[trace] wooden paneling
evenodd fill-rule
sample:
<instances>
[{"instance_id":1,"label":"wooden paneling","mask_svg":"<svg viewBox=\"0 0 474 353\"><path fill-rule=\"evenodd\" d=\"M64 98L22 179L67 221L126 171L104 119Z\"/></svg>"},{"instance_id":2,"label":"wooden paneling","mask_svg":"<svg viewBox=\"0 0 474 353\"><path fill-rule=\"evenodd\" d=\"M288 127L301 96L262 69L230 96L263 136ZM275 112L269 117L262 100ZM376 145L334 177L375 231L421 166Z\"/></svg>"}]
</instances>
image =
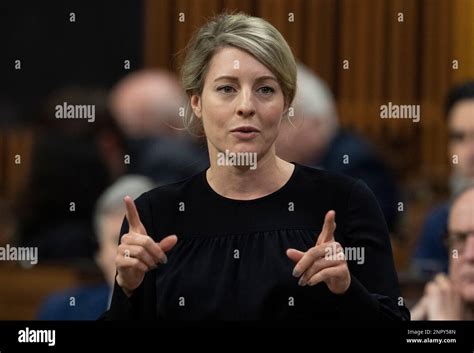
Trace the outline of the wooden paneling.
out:
<instances>
[{"instance_id":1,"label":"wooden paneling","mask_svg":"<svg viewBox=\"0 0 474 353\"><path fill-rule=\"evenodd\" d=\"M53 265L49 265L35 266L29 269L13 264L1 264L0 267L0 295L0 320L34 320L38 312L38 310L44 299L49 295L57 291L74 288L82 284L91 282L95 284L96 278L91 281L82 278L80 272L76 269L65 266Z\"/></svg>"},{"instance_id":2,"label":"wooden paneling","mask_svg":"<svg viewBox=\"0 0 474 353\"><path fill-rule=\"evenodd\" d=\"M31 155L34 138L33 130L20 128L10 129L0 130L0 198L3 197L12 201L24 186L29 172L29 167L31 163Z\"/></svg>"},{"instance_id":3,"label":"wooden paneling","mask_svg":"<svg viewBox=\"0 0 474 353\"><path fill-rule=\"evenodd\" d=\"M455 0L450 6L452 9L453 30L450 34L449 40L453 47L450 59L455 60L455 59L459 60L459 69L452 71L455 82L459 82L464 80L466 76L474 78L474 20L474 1L470 0Z\"/></svg>"}]
</instances>

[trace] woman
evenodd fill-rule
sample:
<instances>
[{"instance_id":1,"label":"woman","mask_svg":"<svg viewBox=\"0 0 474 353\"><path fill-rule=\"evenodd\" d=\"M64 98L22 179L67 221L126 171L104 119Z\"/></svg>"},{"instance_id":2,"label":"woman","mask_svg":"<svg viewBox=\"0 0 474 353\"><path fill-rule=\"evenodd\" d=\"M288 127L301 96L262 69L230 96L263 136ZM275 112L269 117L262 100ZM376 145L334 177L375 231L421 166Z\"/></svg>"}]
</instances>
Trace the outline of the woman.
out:
<instances>
[{"instance_id":1,"label":"woman","mask_svg":"<svg viewBox=\"0 0 474 353\"><path fill-rule=\"evenodd\" d=\"M224 320L370 318L408 319L409 315L401 301L386 225L374 196L362 182L284 161L276 156L275 144L281 120L287 117L296 89L296 64L288 44L277 30L263 19L238 14L219 16L201 28L190 43L182 70L182 83L190 99L193 121L198 122L206 135L210 159L210 168L187 180L158 188L144 194L134 202L126 197L127 216L116 258L117 274L111 307L106 317L112 319L219 319Z\"/></svg>"}]
</instances>

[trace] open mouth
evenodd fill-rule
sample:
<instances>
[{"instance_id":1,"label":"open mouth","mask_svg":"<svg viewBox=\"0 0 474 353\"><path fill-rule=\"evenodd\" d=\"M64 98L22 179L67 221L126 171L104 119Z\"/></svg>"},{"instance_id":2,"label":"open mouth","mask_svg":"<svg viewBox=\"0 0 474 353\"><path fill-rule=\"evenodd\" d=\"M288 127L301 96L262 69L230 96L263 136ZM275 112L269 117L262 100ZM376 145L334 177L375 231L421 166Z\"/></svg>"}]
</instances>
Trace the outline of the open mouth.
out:
<instances>
[{"instance_id":1,"label":"open mouth","mask_svg":"<svg viewBox=\"0 0 474 353\"><path fill-rule=\"evenodd\" d=\"M231 132L248 133L256 133L260 131L256 128L249 126L243 126L235 129L231 130Z\"/></svg>"},{"instance_id":2,"label":"open mouth","mask_svg":"<svg viewBox=\"0 0 474 353\"><path fill-rule=\"evenodd\" d=\"M247 127L241 127L231 130L232 135L237 138L241 140L249 140L254 138L258 135L259 131L259 130L253 127L249 127L245 126Z\"/></svg>"}]
</instances>

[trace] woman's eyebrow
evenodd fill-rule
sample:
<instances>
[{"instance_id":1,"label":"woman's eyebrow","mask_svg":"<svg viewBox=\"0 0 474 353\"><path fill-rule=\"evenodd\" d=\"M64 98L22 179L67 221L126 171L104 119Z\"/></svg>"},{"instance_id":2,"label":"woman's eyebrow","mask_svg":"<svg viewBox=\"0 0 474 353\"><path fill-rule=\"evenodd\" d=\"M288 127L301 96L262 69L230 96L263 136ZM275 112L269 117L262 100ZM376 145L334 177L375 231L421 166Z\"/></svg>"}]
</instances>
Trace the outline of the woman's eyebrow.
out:
<instances>
[{"instance_id":1,"label":"woman's eyebrow","mask_svg":"<svg viewBox=\"0 0 474 353\"><path fill-rule=\"evenodd\" d=\"M228 75L222 75L224 76L220 76L215 79L214 78L214 82L221 80L228 80L235 81L239 81L239 79L237 77ZM255 78L255 81L262 81L270 79L275 81L278 82L276 78L273 76L266 75Z\"/></svg>"},{"instance_id":2,"label":"woman's eyebrow","mask_svg":"<svg viewBox=\"0 0 474 353\"><path fill-rule=\"evenodd\" d=\"M220 76L213 81L215 82L221 80L225 80L238 81L238 78L234 76L233 76L223 75L225 76Z\"/></svg>"},{"instance_id":3,"label":"woman's eyebrow","mask_svg":"<svg viewBox=\"0 0 474 353\"><path fill-rule=\"evenodd\" d=\"M267 76L261 76L256 78L256 81L272 80L276 81L277 83L278 81L274 76L270 76L266 75Z\"/></svg>"}]
</instances>

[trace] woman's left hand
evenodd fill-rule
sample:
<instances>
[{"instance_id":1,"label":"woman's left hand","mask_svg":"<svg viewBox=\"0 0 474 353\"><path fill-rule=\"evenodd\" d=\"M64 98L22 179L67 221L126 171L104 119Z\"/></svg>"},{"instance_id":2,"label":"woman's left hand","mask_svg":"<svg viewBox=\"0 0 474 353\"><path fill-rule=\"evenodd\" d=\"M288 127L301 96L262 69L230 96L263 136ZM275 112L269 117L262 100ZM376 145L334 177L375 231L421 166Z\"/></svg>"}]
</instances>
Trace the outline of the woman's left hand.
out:
<instances>
[{"instance_id":1,"label":"woman's left hand","mask_svg":"<svg viewBox=\"0 0 474 353\"><path fill-rule=\"evenodd\" d=\"M351 281L350 273L347 264L342 246L334 240L334 232L336 227L335 218L335 211L331 210L326 214L323 228L317 239L316 245L305 252L302 252L295 249L287 249L287 255L292 261L296 262L293 272L294 277L300 278L298 284L302 286L308 285L313 286L321 282L325 282L331 292L338 294L342 294L346 292L350 285Z\"/></svg>"}]
</instances>

